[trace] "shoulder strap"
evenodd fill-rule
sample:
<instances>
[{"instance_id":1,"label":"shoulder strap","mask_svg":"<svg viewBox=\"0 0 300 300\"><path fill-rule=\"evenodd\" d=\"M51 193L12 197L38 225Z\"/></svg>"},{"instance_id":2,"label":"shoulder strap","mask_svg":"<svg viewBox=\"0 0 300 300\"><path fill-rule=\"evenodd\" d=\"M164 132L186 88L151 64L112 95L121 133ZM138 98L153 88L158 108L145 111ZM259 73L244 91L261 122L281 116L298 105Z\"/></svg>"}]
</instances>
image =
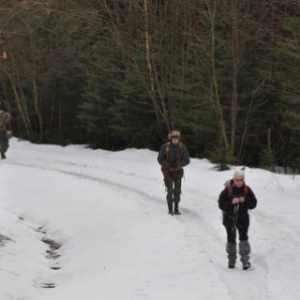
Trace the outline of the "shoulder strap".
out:
<instances>
[{"instance_id":1,"label":"shoulder strap","mask_svg":"<svg viewBox=\"0 0 300 300\"><path fill-rule=\"evenodd\" d=\"M181 141L180 140L178 144L179 150L180 157L182 155L183 151L183 145ZM168 142L167 141L165 150L166 152L166 156L168 157L170 150L170 142Z\"/></svg>"},{"instance_id":2,"label":"shoulder strap","mask_svg":"<svg viewBox=\"0 0 300 300\"><path fill-rule=\"evenodd\" d=\"M183 152L183 145L181 141L180 140L178 144L180 156L182 156Z\"/></svg>"},{"instance_id":3,"label":"shoulder strap","mask_svg":"<svg viewBox=\"0 0 300 300\"><path fill-rule=\"evenodd\" d=\"M232 193L232 187L229 179L225 184L228 195L231 195Z\"/></svg>"},{"instance_id":4,"label":"shoulder strap","mask_svg":"<svg viewBox=\"0 0 300 300\"><path fill-rule=\"evenodd\" d=\"M245 183L244 188L244 194L247 195L248 195L250 190L249 189L249 188Z\"/></svg>"},{"instance_id":5,"label":"shoulder strap","mask_svg":"<svg viewBox=\"0 0 300 300\"><path fill-rule=\"evenodd\" d=\"M227 191L228 195L231 195L232 193L232 187L230 183L230 180L225 183L225 184ZM249 190L250 191L248 186L245 184L244 185L244 194L245 196L249 194Z\"/></svg>"},{"instance_id":6,"label":"shoulder strap","mask_svg":"<svg viewBox=\"0 0 300 300\"><path fill-rule=\"evenodd\" d=\"M170 142L167 142L166 145L165 149L166 155L167 159L168 158L170 150Z\"/></svg>"}]
</instances>

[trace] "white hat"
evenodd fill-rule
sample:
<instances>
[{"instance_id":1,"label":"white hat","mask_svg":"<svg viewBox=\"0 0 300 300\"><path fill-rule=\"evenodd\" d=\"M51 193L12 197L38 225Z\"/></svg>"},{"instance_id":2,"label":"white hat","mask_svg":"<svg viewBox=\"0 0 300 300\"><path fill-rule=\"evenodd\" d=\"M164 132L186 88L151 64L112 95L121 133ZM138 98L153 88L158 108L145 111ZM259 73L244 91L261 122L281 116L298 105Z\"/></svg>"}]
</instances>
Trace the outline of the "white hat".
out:
<instances>
[{"instance_id":1,"label":"white hat","mask_svg":"<svg viewBox=\"0 0 300 300\"><path fill-rule=\"evenodd\" d=\"M243 170L236 170L233 175L233 178L240 177L246 178L245 177L245 175Z\"/></svg>"}]
</instances>

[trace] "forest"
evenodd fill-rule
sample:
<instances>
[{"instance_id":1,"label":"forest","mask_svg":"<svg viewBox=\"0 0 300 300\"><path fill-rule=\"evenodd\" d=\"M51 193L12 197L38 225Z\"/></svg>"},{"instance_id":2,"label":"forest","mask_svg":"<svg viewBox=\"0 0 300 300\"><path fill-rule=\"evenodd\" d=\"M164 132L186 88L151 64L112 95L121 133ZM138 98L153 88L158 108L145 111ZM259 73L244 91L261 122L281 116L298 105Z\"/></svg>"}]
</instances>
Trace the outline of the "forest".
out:
<instances>
[{"instance_id":1,"label":"forest","mask_svg":"<svg viewBox=\"0 0 300 300\"><path fill-rule=\"evenodd\" d=\"M165 141L170 130L179 129L192 157L207 158L222 168L229 164L264 168L274 172L278 166L286 172L300 173L300 2L296 0L148 0L0 0L0 108L11 113L14 136L36 143L48 143L66 145L74 143L85 144L94 149L100 148L115 151L131 147L158 150Z\"/></svg>"}]
</instances>

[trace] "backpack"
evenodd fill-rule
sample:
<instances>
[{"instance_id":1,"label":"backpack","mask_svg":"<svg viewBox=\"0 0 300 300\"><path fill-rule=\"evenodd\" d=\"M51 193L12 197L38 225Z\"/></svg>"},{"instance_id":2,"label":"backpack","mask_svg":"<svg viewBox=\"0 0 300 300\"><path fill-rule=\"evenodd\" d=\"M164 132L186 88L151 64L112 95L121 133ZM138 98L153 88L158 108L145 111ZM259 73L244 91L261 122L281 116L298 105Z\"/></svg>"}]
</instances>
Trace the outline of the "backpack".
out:
<instances>
[{"instance_id":1,"label":"backpack","mask_svg":"<svg viewBox=\"0 0 300 300\"><path fill-rule=\"evenodd\" d=\"M225 184L226 189L229 196L233 195L232 194L232 187L230 182L232 181L230 180L228 180ZM245 184L244 185L244 195L246 196L248 195L250 191L249 187Z\"/></svg>"}]
</instances>

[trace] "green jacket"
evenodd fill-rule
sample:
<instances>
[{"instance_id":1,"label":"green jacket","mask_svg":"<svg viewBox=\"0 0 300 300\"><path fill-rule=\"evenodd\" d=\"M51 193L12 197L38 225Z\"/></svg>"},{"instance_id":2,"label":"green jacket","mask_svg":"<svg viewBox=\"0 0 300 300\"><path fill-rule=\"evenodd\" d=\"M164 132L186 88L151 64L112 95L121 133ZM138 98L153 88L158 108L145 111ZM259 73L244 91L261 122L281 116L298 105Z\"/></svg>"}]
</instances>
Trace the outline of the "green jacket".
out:
<instances>
[{"instance_id":1,"label":"green jacket","mask_svg":"<svg viewBox=\"0 0 300 300\"><path fill-rule=\"evenodd\" d=\"M178 144L173 144L170 142L165 143L160 149L157 159L159 164L161 165L161 169L166 169L172 171L176 171L181 169L186 166L190 163L190 157L187 149L185 145L180 141Z\"/></svg>"},{"instance_id":2,"label":"green jacket","mask_svg":"<svg viewBox=\"0 0 300 300\"><path fill-rule=\"evenodd\" d=\"M10 113L5 112L0 110L0 130L5 131L3 130L7 130L8 127L11 120L11 116Z\"/></svg>"}]
</instances>

